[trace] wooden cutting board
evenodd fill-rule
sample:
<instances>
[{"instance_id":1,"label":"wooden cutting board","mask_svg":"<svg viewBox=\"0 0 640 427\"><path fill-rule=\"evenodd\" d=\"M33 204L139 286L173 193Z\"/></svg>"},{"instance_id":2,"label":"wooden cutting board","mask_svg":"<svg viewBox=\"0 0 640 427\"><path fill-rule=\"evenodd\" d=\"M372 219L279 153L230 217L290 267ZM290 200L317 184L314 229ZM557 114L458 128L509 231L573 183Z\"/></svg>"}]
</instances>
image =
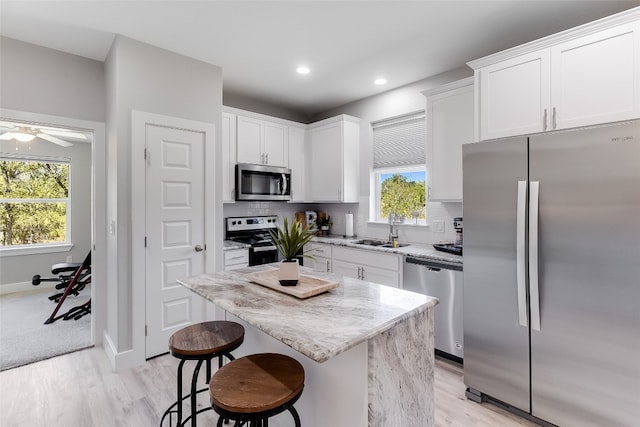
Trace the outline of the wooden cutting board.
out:
<instances>
[{"instance_id":1,"label":"wooden cutting board","mask_svg":"<svg viewBox=\"0 0 640 427\"><path fill-rule=\"evenodd\" d=\"M289 295L302 299L317 295L338 287L339 283L334 281L329 281L309 275L300 275L300 279L297 285L293 286L284 286L280 285L277 275L279 270L268 270L245 274L245 277L249 280L258 284Z\"/></svg>"}]
</instances>

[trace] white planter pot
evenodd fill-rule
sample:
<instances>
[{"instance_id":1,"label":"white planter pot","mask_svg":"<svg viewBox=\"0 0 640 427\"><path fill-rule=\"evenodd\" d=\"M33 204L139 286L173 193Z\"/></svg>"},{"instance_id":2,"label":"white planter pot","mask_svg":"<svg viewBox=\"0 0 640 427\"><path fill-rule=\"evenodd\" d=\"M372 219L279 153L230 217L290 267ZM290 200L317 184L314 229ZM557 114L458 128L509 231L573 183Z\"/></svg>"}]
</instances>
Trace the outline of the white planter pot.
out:
<instances>
[{"instance_id":1,"label":"white planter pot","mask_svg":"<svg viewBox=\"0 0 640 427\"><path fill-rule=\"evenodd\" d=\"M278 280L282 286L292 286L297 285L300 278L299 267L298 259L294 259L289 261L283 260L280 264L278 275Z\"/></svg>"}]
</instances>

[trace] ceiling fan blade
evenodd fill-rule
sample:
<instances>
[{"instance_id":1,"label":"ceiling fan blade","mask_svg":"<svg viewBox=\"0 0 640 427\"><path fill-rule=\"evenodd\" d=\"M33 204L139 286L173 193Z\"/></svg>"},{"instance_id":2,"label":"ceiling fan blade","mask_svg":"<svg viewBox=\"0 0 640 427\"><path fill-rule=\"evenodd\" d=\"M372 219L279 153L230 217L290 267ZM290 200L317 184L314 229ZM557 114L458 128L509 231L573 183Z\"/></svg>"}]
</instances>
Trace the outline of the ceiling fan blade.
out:
<instances>
[{"instance_id":1,"label":"ceiling fan blade","mask_svg":"<svg viewBox=\"0 0 640 427\"><path fill-rule=\"evenodd\" d=\"M0 140L8 140L13 139L13 136L12 132L6 132L0 135Z\"/></svg>"},{"instance_id":2,"label":"ceiling fan blade","mask_svg":"<svg viewBox=\"0 0 640 427\"><path fill-rule=\"evenodd\" d=\"M77 132L60 130L50 129L43 128L42 130L41 128L41 133L57 136L73 138L86 140L87 138L88 137L84 134Z\"/></svg>"},{"instance_id":3,"label":"ceiling fan blade","mask_svg":"<svg viewBox=\"0 0 640 427\"><path fill-rule=\"evenodd\" d=\"M54 136L43 133L38 133L36 136L39 138L43 139L48 141L59 145L63 147L69 147L73 145L72 143L63 140Z\"/></svg>"}]
</instances>

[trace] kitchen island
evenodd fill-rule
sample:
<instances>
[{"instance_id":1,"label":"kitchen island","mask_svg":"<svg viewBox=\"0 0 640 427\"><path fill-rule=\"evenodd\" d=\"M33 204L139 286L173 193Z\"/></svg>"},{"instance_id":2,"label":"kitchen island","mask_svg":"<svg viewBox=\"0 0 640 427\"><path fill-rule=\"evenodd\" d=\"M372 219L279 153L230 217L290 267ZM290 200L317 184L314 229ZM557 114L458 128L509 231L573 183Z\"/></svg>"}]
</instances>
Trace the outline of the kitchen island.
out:
<instances>
[{"instance_id":1,"label":"kitchen island","mask_svg":"<svg viewBox=\"0 0 640 427\"><path fill-rule=\"evenodd\" d=\"M226 319L240 322L246 328L245 343L233 354L237 357L257 352L280 352L294 357L304 366L306 375L305 391L296 405L304 427L348 426L357 427L433 426L433 309L438 299L415 293L363 281L314 272L303 267L301 273L339 282L337 289L306 299L299 299L250 282L243 274L275 268L274 264L231 271L196 276L177 281L225 311ZM272 426L291 425L289 414L282 414L269 421Z\"/></svg>"}]
</instances>

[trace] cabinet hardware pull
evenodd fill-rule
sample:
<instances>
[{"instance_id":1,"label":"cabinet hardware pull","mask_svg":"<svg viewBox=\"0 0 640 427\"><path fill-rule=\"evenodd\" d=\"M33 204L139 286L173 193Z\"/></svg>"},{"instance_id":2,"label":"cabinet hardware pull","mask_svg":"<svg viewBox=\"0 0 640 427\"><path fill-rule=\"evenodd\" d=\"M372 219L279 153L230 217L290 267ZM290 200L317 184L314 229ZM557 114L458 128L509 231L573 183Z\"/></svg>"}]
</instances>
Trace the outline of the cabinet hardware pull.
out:
<instances>
[{"instance_id":1,"label":"cabinet hardware pull","mask_svg":"<svg viewBox=\"0 0 640 427\"><path fill-rule=\"evenodd\" d=\"M553 107L553 111L552 115L553 119L553 129L556 129L557 127L556 113L556 109L557 108Z\"/></svg>"},{"instance_id":2,"label":"cabinet hardware pull","mask_svg":"<svg viewBox=\"0 0 640 427\"><path fill-rule=\"evenodd\" d=\"M539 332L541 327L540 315L540 311L538 258L538 235L539 195L539 181L531 181L530 185L529 200L529 267L530 307L531 329Z\"/></svg>"},{"instance_id":3,"label":"cabinet hardware pull","mask_svg":"<svg viewBox=\"0 0 640 427\"><path fill-rule=\"evenodd\" d=\"M527 186L527 181L518 181L517 205L516 238L516 253L517 291L518 313L519 324L524 327L528 326L526 303L526 252L525 248L526 236L526 208Z\"/></svg>"},{"instance_id":4,"label":"cabinet hardware pull","mask_svg":"<svg viewBox=\"0 0 640 427\"><path fill-rule=\"evenodd\" d=\"M543 131L546 131L548 127L547 124L547 110L545 107L543 117Z\"/></svg>"}]
</instances>

